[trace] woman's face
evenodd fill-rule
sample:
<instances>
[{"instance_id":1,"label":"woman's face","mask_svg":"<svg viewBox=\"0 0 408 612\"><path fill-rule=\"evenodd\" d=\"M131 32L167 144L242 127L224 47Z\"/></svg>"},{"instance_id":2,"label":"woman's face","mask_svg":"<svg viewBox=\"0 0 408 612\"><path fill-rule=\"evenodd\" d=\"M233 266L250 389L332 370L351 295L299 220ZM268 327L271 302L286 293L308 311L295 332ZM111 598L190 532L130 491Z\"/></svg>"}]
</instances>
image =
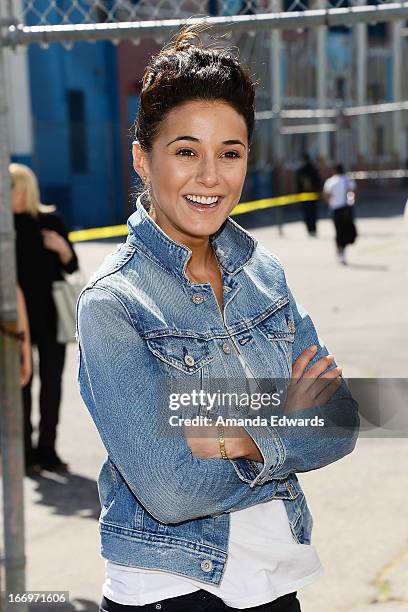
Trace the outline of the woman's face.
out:
<instances>
[{"instance_id":1,"label":"woman's face","mask_svg":"<svg viewBox=\"0 0 408 612\"><path fill-rule=\"evenodd\" d=\"M155 221L170 237L180 242L206 237L216 232L234 207L239 202L247 169L248 149L248 135L245 119L227 103L220 101L191 101L177 107L167 114L153 143L153 149L147 156L136 143L133 150L135 170L150 181Z\"/></svg>"},{"instance_id":2,"label":"woman's face","mask_svg":"<svg viewBox=\"0 0 408 612\"><path fill-rule=\"evenodd\" d=\"M26 195L23 183L12 176L11 179L11 197L12 209L14 213L22 213L26 211Z\"/></svg>"}]
</instances>

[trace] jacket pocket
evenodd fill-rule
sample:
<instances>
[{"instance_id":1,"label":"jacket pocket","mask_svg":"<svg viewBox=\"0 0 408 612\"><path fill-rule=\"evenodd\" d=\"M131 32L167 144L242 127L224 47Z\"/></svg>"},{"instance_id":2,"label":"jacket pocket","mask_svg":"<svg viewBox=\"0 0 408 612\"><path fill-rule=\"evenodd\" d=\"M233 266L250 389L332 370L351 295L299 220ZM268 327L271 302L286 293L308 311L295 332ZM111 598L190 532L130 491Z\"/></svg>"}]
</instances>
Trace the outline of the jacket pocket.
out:
<instances>
[{"instance_id":1,"label":"jacket pocket","mask_svg":"<svg viewBox=\"0 0 408 612\"><path fill-rule=\"evenodd\" d=\"M295 327L292 315L288 307L285 307L278 310L259 322L256 328L260 335L260 351L263 359L273 374L274 378L290 379L292 369L292 352L295 334Z\"/></svg>"},{"instance_id":2,"label":"jacket pocket","mask_svg":"<svg viewBox=\"0 0 408 612\"><path fill-rule=\"evenodd\" d=\"M292 344L294 341L295 327L292 315L283 309L280 309L269 316L258 324L258 328L265 336L268 340L277 341L285 341Z\"/></svg>"},{"instance_id":3,"label":"jacket pocket","mask_svg":"<svg viewBox=\"0 0 408 612\"><path fill-rule=\"evenodd\" d=\"M185 374L192 375L211 362L214 358L211 354L207 341L197 338L181 336L166 335L146 339L149 350L159 359L166 364L171 367L168 371L172 374L172 368Z\"/></svg>"}]
</instances>

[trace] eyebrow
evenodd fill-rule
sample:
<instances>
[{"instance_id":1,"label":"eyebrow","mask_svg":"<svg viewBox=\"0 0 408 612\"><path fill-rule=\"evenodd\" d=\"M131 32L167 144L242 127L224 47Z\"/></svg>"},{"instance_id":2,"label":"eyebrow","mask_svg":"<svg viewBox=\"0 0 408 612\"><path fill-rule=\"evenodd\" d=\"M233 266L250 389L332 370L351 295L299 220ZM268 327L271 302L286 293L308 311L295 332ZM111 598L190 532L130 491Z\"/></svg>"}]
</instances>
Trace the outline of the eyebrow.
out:
<instances>
[{"instance_id":1,"label":"eyebrow","mask_svg":"<svg viewBox=\"0 0 408 612\"><path fill-rule=\"evenodd\" d=\"M201 141L197 138L192 136L186 135L182 135L184 136L179 136L167 144L166 146L168 146L173 143L177 141L183 140L195 142L199 142ZM223 141L222 144L227 145L242 145L246 149L246 145L241 141L237 139L228 139L230 140Z\"/></svg>"}]
</instances>

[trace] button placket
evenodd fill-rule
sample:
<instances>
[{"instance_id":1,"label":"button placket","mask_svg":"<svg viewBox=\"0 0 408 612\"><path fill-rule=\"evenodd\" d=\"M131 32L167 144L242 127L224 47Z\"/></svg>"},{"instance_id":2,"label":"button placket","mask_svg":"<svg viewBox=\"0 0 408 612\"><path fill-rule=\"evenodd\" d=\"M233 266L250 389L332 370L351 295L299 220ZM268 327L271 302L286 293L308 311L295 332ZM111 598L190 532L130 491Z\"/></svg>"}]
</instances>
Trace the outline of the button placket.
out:
<instances>
[{"instance_id":1,"label":"button placket","mask_svg":"<svg viewBox=\"0 0 408 612\"><path fill-rule=\"evenodd\" d=\"M224 340L222 347L223 352L226 354L230 354L231 350L231 349L227 342L225 341Z\"/></svg>"}]
</instances>

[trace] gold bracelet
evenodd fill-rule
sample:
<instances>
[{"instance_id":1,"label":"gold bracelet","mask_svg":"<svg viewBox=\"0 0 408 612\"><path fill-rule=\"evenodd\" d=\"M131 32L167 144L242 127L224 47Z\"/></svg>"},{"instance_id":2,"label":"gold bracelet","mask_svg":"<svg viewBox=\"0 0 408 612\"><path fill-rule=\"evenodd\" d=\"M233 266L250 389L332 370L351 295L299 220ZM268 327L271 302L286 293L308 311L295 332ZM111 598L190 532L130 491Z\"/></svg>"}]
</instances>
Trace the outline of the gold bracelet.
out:
<instances>
[{"instance_id":1,"label":"gold bracelet","mask_svg":"<svg viewBox=\"0 0 408 612\"><path fill-rule=\"evenodd\" d=\"M218 437L220 452L222 459L228 459L228 456L226 450L225 443L224 430L224 426L222 425L218 425Z\"/></svg>"}]
</instances>

